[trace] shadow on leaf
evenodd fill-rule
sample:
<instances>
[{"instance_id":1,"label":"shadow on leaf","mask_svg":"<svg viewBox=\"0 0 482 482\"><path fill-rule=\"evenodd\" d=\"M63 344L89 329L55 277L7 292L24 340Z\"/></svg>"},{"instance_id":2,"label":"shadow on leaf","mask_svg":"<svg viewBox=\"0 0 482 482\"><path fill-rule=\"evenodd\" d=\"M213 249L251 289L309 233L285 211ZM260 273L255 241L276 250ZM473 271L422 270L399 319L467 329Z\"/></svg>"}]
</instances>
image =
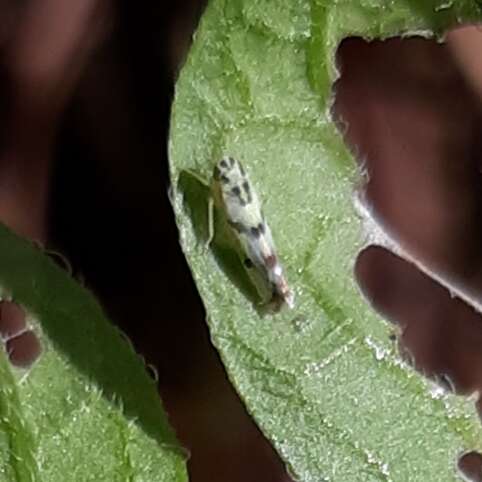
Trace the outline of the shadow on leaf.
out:
<instances>
[{"instance_id":1,"label":"shadow on leaf","mask_svg":"<svg viewBox=\"0 0 482 482\"><path fill-rule=\"evenodd\" d=\"M258 312L262 311L262 301L256 289L242 264L242 260L239 254L241 252L236 240L232 234L225 217L221 210L215 207L214 212L214 237L206 251L212 253L219 267L229 279L232 284L250 301ZM209 212L208 205L211 192L209 185L201 180L198 175L184 169L179 176L177 187L182 194L185 213L190 218L192 227L200 249L204 249L209 238Z\"/></svg>"}]
</instances>

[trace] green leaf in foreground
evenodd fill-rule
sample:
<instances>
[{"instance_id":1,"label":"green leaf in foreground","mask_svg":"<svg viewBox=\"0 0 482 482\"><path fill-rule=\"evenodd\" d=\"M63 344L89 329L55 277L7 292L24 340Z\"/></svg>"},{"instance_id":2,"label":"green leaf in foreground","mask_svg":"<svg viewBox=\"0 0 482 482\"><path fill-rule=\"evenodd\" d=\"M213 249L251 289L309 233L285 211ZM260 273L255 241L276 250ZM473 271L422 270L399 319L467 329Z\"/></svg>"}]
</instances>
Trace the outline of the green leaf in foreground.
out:
<instances>
[{"instance_id":1,"label":"green leaf in foreground","mask_svg":"<svg viewBox=\"0 0 482 482\"><path fill-rule=\"evenodd\" d=\"M414 32L435 35L457 21L480 18L480 10L473 1L447 2L404 0L317 1L287 0L213 0L205 13L188 60L179 78L172 120L170 152L174 205L184 250L206 307L211 334L231 379L253 417L299 481L456 481L455 459L464 449L481 449L479 421L471 402L448 395L437 397L430 393L427 381L402 363L388 339L387 327L360 296L353 275L353 263L364 242L361 227L353 207L353 183L357 178L355 163L330 117L331 86L337 76L334 61L336 47L345 36L383 37ZM193 172L209 181L213 165L223 154L239 158L247 167L260 194L290 281L296 292L297 308L272 316L260 316L239 261L218 235L209 252L204 251L208 189L189 173Z\"/></svg>"},{"instance_id":2,"label":"green leaf in foreground","mask_svg":"<svg viewBox=\"0 0 482 482\"><path fill-rule=\"evenodd\" d=\"M0 357L1 384L0 393L0 481L5 482L80 482L84 481L107 482L182 482L187 480L184 456L168 424L158 396L155 383L148 375L142 362L118 331L106 319L100 307L90 294L37 249L0 226L0 282L2 298L14 300L27 310L29 323L41 341L43 352L29 370L13 369L3 353Z\"/></svg>"}]
</instances>

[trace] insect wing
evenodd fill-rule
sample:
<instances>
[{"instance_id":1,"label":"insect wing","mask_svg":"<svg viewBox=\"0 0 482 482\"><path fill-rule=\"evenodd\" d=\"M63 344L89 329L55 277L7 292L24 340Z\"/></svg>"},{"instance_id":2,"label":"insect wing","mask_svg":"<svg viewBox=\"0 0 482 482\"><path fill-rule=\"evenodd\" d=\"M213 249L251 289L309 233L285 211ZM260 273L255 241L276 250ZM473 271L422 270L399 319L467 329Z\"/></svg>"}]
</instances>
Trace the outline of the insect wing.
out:
<instances>
[{"instance_id":1,"label":"insect wing","mask_svg":"<svg viewBox=\"0 0 482 482\"><path fill-rule=\"evenodd\" d=\"M241 246L242 256L248 258L253 267L248 270L262 298L268 296L271 303L279 307L284 303L293 308L293 296L289 288L277 256L271 232L264 218L259 199L241 163L229 157L223 159L215 166L214 177L215 196L225 212L227 220L234 234Z\"/></svg>"}]
</instances>

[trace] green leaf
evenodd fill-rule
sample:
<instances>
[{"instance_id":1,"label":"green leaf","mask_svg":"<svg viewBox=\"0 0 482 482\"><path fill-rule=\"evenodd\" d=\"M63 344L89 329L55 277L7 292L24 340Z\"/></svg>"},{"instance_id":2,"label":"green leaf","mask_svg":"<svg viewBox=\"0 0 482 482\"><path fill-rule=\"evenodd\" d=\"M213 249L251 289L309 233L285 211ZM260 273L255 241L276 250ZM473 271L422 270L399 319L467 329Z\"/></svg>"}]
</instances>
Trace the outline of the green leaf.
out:
<instances>
[{"instance_id":1,"label":"green leaf","mask_svg":"<svg viewBox=\"0 0 482 482\"><path fill-rule=\"evenodd\" d=\"M456 481L455 459L464 450L482 447L478 417L471 401L449 395L434 396L428 382L401 361L388 336L387 324L362 299L353 277L353 264L364 242L361 224L353 205L353 185L358 177L354 160L330 118L331 86L338 76L334 61L337 44L348 35L376 38L414 33L435 36L454 23L482 18L481 10L475 1L361 0L357 1L250 0L213 0L206 10L187 61L177 82L170 137L172 197L183 248L206 308L212 340L219 351L231 379L251 414L298 480L305 482L326 480L347 481L373 480ZM262 199L289 280L296 293L296 309L262 317L256 307L256 300L237 255L223 240L223 225L217 222L217 238L206 252L208 186L213 166L224 154L239 158L247 168Z\"/></svg>"},{"instance_id":2,"label":"green leaf","mask_svg":"<svg viewBox=\"0 0 482 482\"><path fill-rule=\"evenodd\" d=\"M38 360L27 370L12 367L4 354L0 356L1 387L0 392L0 477L1 482L72 481L92 481L179 482L187 480L185 458L169 426L161 405L154 381L148 376L145 366L118 330L107 321L100 307L90 294L30 243L16 237L0 225L0 283L2 299L11 299L23 307L28 315L28 322L41 342L42 352Z\"/></svg>"}]
</instances>

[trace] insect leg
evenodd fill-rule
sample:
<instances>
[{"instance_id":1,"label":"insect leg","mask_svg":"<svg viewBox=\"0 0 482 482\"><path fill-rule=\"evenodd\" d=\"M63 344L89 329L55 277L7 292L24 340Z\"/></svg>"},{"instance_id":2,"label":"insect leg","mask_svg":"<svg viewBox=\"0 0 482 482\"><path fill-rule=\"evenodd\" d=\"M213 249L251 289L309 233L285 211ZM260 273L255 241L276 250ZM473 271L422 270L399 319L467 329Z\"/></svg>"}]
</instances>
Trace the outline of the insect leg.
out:
<instances>
[{"instance_id":1,"label":"insect leg","mask_svg":"<svg viewBox=\"0 0 482 482\"><path fill-rule=\"evenodd\" d=\"M202 186L208 190L209 194L207 194L208 202L207 211L208 233L208 238L203 244L206 251L208 250L214 237L214 200L211 192L211 188L209 183L199 174L195 171L188 168L183 171L190 177Z\"/></svg>"},{"instance_id":2,"label":"insect leg","mask_svg":"<svg viewBox=\"0 0 482 482\"><path fill-rule=\"evenodd\" d=\"M208 187L209 186L209 182L198 173L196 171L189 168L185 168L187 169L182 170L197 181L204 186Z\"/></svg>"},{"instance_id":3,"label":"insect leg","mask_svg":"<svg viewBox=\"0 0 482 482\"><path fill-rule=\"evenodd\" d=\"M214 200L212 196L210 196L208 202L208 211L207 215L208 219L208 238L205 244L205 249L208 250L214 237Z\"/></svg>"}]
</instances>

